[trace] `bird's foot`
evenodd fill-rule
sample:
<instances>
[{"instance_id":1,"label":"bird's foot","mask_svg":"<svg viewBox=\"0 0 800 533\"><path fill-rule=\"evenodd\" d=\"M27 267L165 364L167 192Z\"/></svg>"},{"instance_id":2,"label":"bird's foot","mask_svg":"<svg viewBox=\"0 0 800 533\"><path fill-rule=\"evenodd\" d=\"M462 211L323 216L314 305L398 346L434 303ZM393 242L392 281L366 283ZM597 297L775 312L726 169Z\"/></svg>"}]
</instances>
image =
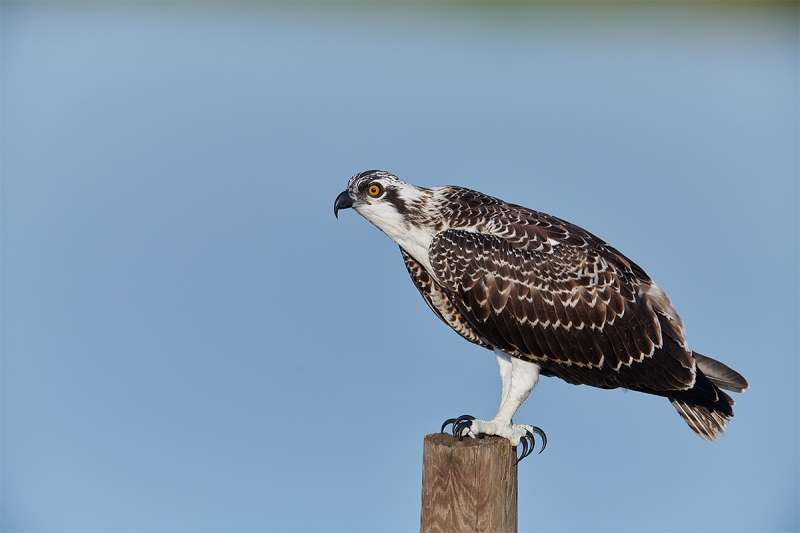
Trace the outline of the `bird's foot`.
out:
<instances>
[{"instance_id":1,"label":"bird's foot","mask_svg":"<svg viewBox=\"0 0 800 533\"><path fill-rule=\"evenodd\" d=\"M508 423L496 420L488 421L479 420L469 415L464 415L459 417L446 420L442 425L441 432L449 425L453 425L453 435L460 440L467 436L477 438L486 435L495 435L508 439L514 448L522 444L522 451L516 462L522 460L533 452L535 445L534 435L539 435L542 439L542 447L539 454L546 448L547 438L545 434L540 428L529 425Z\"/></svg>"}]
</instances>

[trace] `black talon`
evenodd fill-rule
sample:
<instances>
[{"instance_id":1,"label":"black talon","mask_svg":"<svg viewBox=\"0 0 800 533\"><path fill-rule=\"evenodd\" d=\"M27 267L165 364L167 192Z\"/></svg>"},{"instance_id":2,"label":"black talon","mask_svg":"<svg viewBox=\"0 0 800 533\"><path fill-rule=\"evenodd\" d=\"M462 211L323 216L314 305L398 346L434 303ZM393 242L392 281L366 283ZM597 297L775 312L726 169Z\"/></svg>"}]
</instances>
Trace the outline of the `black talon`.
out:
<instances>
[{"instance_id":1,"label":"black talon","mask_svg":"<svg viewBox=\"0 0 800 533\"><path fill-rule=\"evenodd\" d=\"M475 417L470 415L462 415L456 419L456 423L460 423L466 421L471 421L475 420Z\"/></svg>"},{"instance_id":2,"label":"black talon","mask_svg":"<svg viewBox=\"0 0 800 533\"><path fill-rule=\"evenodd\" d=\"M442 425L440 432L444 433L447 426L451 424L453 425L453 434L459 441L463 439L462 431L470 427L472 420L476 420L474 416L468 415L463 415L459 417L447 419Z\"/></svg>"},{"instance_id":3,"label":"black talon","mask_svg":"<svg viewBox=\"0 0 800 533\"><path fill-rule=\"evenodd\" d=\"M521 455L517 459L516 464L517 464L530 453L530 451L528 447L528 442L527 435L531 435L528 431L526 436L520 440L520 444L522 445L522 450Z\"/></svg>"},{"instance_id":4,"label":"black talon","mask_svg":"<svg viewBox=\"0 0 800 533\"><path fill-rule=\"evenodd\" d=\"M547 443L547 438L544 432L540 428L533 426L532 431L526 431L526 435L521 438L520 442L522 445L522 452L517 460L517 464L523 459L532 453L535 448L535 439L534 434L539 435L542 439L542 447L539 453L542 453Z\"/></svg>"},{"instance_id":5,"label":"black talon","mask_svg":"<svg viewBox=\"0 0 800 533\"><path fill-rule=\"evenodd\" d=\"M547 444L547 439L546 435L543 430L539 428L534 426L533 428L533 432L540 436L542 439L542 446L539 452L540 455L544 450ZM533 439L533 436L530 437Z\"/></svg>"},{"instance_id":6,"label":"black talon","mask_svg":"<svg viewBox=\"0 0 800 533\"><path fill-rule=\"evenodd\" d=\"M463 440L464 436L463 431L470 428L475 417L468 415L462 415L456 419L453 425L453 434L459 441Z\"/></svg>"},{"instance_id":7,"label":"black talon","mask_svg":"<svg viewBox=\"0 0 800 533\"><path fill-rule=\"evenodd\" d=\"M453 418L448 418L450 419L445 420L441 427L440 433L445 433L445 430L446 426L451 424L455 425L457 419Z\"/></svg>"}]
</instances>

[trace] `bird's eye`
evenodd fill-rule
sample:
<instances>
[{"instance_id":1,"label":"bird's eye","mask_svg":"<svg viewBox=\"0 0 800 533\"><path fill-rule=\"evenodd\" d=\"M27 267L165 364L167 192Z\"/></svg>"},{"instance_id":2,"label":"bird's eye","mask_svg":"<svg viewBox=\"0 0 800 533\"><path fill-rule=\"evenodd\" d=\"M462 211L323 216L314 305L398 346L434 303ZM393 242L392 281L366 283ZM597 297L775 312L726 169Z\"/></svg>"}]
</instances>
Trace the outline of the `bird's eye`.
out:
<instances>
[{"instance_id":1,"label":"bird's eye","mask_svg":"<svg viewBox=\"0 0 800 533\"><path fill-rule=\"evenodd\" d=\"M367 193L372 197L376 197L380 196L383 191L383 189L381 185L377 183L373 183L369 185L367 189Z\"/></svg>"}]
</instances>

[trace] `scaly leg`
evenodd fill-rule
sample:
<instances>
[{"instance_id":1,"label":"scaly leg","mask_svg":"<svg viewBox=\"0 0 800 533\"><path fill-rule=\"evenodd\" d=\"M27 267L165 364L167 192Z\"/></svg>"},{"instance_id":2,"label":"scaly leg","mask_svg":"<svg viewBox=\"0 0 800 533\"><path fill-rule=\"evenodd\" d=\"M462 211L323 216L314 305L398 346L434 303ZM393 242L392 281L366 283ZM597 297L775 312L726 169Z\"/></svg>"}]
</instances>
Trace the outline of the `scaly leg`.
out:
<instances>
[{"instance_id":1,"label":"scaly leg","mask_svg":"<svg viewBox=\"0 0 800 533\"><path fill-rule=\"evenodd\" d=\"M452 422L453 434L460 439L467 435L474 438L483 435L497 435L508 439L514 447L523 444L523 450L520 460L532 451L534 442L534 434L540 435L543 440L542 452L547 441L543 431L535 426L519 424L513 424L512 417L534 388L538 381L540 368L537 364L512 357L505 353L495 349L495 353L499 367L502 385L501 401L499 409L493 420L489 421L478 420L468 415L446 421L441 430Z\"/></svg>"}]
</instances>

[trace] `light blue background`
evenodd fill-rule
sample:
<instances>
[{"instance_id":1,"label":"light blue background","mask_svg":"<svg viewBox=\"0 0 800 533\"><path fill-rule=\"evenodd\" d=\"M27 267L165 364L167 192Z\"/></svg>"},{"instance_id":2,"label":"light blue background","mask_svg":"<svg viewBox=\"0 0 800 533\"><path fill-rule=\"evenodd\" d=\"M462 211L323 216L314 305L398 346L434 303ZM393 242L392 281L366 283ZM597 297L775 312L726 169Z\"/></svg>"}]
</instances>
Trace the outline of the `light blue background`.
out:
<instances>
[{"instance_id":1,"label":"light blue background","mask_svg":"<svg viewBox=\"0 0 800 533\"><path fill-rule=\"evenodd\" d=\"M493 416L499 401L499 380L493 355L463 341L430 313L409 280L395 245L351 210L334 220L332 202L354 172L383 168L417 185L460 184L565 218L601 236L636 261L668 291L687 326L691 346L740 370L753 387L738 400L730 432L714 445L695 437L666 400L631 392L594 390L544 378L515 419L544 427L550 440L547 451L520 464L520 531L786 531L798 529L798 143L798 3L688 3L560 4L5 2L0 5L2 60L2 530L9 531L414 531L419 525L422 437L453 415Z\"/></svg>"}]
</instances>

